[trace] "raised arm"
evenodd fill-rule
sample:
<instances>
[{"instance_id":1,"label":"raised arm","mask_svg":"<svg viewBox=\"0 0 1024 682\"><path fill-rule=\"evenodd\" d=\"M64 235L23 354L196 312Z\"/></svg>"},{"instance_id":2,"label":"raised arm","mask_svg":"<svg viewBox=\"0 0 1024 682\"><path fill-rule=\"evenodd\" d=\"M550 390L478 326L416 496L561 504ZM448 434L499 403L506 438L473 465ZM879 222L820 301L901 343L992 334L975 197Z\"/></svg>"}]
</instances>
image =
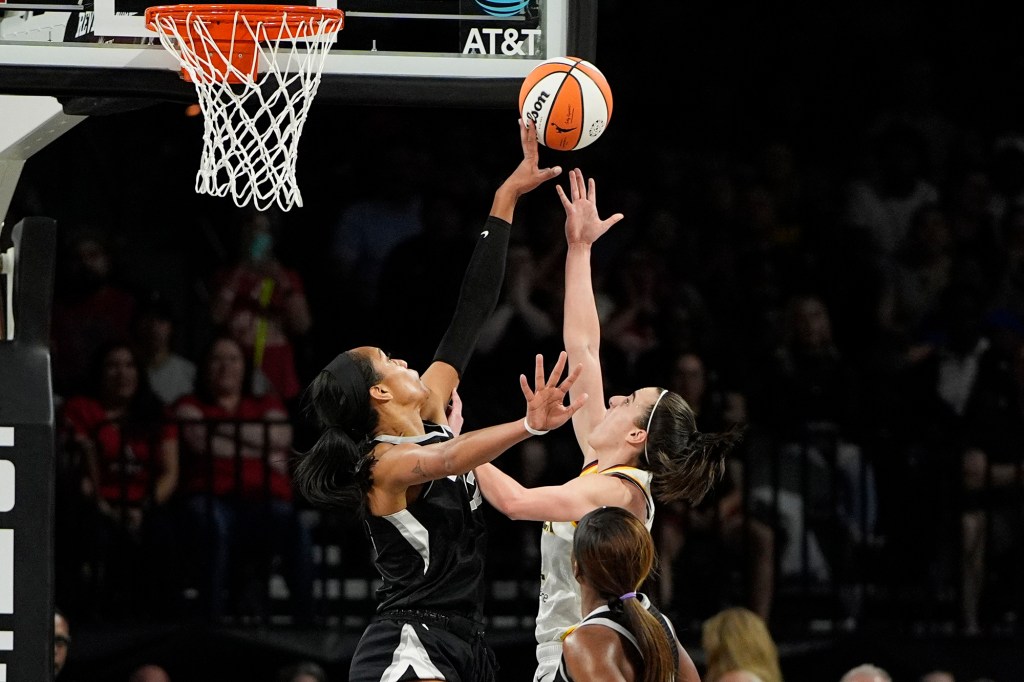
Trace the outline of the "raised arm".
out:
<instances>
[{"instance_id":1,"label":"raised arm","mask_svg":"<svg viewBox=\"0 0 1024 682\"><path fill-rule=\"evenodd\" d=\"M569 196L558 185L556 189L566 213L565 231L568 248L565 266L565 283L563 339L571 364L583 366L582 377L573 390L586 393L592 397L573 417L574 432L584 455L584 462L591 459L588 445L589 435L595 425L600 422L606 410L600 361L600 324L593 290L591 266L591 248L594 242L612 226L624 217L619 212L606 219L600 219L596 204L596 182L592 179L587 183L578 168L569 172Z\"/></svg>"},{"instance_id":2,"label":"raised arm","mask_svg":"<svg viewBox=\"0 0 1024 682\"><path fill-rule=\"evenodd\" d=\"M537 355L534 383L536 390L532 390L524 375L520 377L520 384L527 401L526 419L467 432L447 441L425 446L410 444L395 445L381 454L373 470L375 488L381 489L384 495L400 493L403 497L409 487L453 475L465 473L482 464L490 461L512 446L529 437L530 430L545 431L556 428L567 422L587 399L582 395L567 406L563 401L580 374L581 368L577 366L561 384L559 380L565 368L567 357L563 351L546 382L544 377L543 358Z\"/></svg>"},{"instance_id":3,"label":"raised arm","mask_svg":"<svg viewBox=\"0 0 1024 682\"><path fill-rule=\"evenodd\" d=\"M421 378L431 392L431 396L421 411L421 416L428 421L444 423L444 411L452 391L458 384L474 349L482 327L497 305L504 274L510 233L515 207L520 197L561 173L561 167L539 168L536 132L533 124L519 120L519 127L523 159L512 173L495 192L490 214L479 237L462 282L459 299L453 319L435 354L434 360Z\"/></svg>"}]
</instances>

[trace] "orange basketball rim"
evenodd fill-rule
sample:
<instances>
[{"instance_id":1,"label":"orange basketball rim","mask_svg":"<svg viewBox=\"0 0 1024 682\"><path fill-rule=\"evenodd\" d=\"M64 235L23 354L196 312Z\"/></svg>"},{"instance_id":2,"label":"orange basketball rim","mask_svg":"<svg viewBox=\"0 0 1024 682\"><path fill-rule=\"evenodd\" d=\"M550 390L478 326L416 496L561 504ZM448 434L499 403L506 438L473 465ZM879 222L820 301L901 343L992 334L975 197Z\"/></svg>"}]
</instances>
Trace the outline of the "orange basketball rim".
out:
<instances>
[{"instance_id":1,"label":"orange basketball rim","mask_svg":"<svg viewBox=\"0 0 1024 682\"><path fill-rule=\"evenodd\" d=\"M195 65L208 77L234 83L242 82L239 73L255 78L259 67L259 53L257 43L276 43L282 40L322 39L342 29L344 22L343 10L310 6L270 5L181 4L148 7L145 12L145 21L148 29L158 33L173 35L189 42L189 46L182 46L183 52L203 55L204 59ZM215 43L219 51L195 48ZM182 75L186 81L194 80L183 66Z\"/></svg>"}]
</instances>

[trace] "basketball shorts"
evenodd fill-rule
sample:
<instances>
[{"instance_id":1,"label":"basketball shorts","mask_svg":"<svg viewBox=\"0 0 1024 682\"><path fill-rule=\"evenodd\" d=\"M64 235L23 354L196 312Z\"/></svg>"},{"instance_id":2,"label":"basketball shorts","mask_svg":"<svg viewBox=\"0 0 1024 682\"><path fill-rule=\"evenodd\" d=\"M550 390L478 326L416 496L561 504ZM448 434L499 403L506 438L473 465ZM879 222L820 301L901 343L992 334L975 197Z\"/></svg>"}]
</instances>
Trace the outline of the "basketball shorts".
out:
<instances>
[{"instance_id":1,"label":"basketball shorts","mask_svg":"<svg viewBox=\"0 0 1024 682\"><path fill-rule=\"evenodd\" d=\"M380 616L364 632L357 646L350 668L349 682L406 682L414 680L444 680L448 682L495 682L498 666L493 653L487 645L481 629L465 625L471 622L463 618L457 623L442 615L424 611L404 611Z\"/></svg>"}]
</instances>

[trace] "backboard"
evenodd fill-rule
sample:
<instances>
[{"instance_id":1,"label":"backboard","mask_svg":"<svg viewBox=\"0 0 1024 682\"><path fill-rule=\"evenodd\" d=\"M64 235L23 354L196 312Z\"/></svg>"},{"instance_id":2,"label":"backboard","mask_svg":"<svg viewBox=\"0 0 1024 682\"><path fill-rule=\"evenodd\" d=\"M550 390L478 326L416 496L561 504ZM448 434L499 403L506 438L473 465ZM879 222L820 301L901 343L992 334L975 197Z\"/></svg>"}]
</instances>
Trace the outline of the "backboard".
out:
<instances>
[{"instance_id":1,"label":"backboard","mask_svg":"<svg viewBox=\"0 0 1024 682\"><path fill-rule=\"evenodd\" d=\"M326 58L318 99L369 104L417 104L459 106L514 106L520 81L539 62L557 56L572 55L594 60L597 3L592 0L301 0L287 4L338 7L345 12L344 26ZM181 81L179 67L144 24L145 7L170 2L131 0L0 0L0 93L50 95L66 98L123 97L193 100L191 85Z\"/></svg>"}]
</instances>

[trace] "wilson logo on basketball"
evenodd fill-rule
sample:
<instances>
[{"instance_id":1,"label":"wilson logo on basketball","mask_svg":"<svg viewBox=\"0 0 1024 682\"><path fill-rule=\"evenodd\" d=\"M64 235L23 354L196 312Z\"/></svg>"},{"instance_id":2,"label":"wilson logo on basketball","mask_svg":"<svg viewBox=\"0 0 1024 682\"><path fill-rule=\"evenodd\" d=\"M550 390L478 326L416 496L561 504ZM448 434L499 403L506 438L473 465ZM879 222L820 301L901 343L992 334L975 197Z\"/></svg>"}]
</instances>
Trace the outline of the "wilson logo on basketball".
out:
<instances>
[{"instance_id":1,"label":"wilson logo on basketball","mask_svg":"<svg viewBox=\"0 0 1024 682\"><path fill-rule=\"evenodd\" d=\"M536 124L538 143L552 149L568 151L586 147L600 137L611 117L613 102L611 90L603 74L591 63L576 57L560 57L547 60L534 67L524 79L520 88L519 103L522 118Z\"/></svg>"},{"instance_id":2,"label":"wilson logo on basketball","mask_svg":"<svg viewBox=\"0 0 1024 682\"><path fill-rule=\"evenodd\" d=\"M488 15L498 17L510 17L521 13L529 4L529 0L476 0L476 4Z\"/></svg>"},{"instance_id":3,"label":"wilson logo on basketball","mask_svg":"<svg viewBox=\"0 0 1024 682\"><path fill-rule=\"evenodd\" d=\"M541 113L544 110L545 104L551 95L547 92L541 91L535 99L531 110L526 113L526 118L536 124Z\"/></svg>"}]
</instances>

